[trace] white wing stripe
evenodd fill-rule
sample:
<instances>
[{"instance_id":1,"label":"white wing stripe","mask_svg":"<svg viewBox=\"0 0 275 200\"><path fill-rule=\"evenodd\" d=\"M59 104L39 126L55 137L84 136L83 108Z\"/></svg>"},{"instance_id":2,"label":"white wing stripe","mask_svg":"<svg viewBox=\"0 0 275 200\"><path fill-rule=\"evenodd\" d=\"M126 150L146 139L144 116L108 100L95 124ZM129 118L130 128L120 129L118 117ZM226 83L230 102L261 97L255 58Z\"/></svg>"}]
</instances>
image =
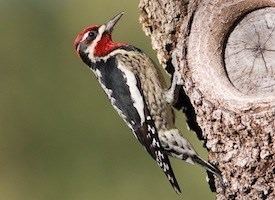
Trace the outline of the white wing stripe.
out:
<instances>
[{"instance_id":1,"label":"white wing stripe","mask_svg":"<svg viewBox=\"0 0 275 200\"><path fill-rule=\"evenodd\" d=\"M139 114L141 120L141 124L143 124L145 121L144 108L144 103L142 95L137 86L137 81L135 76L134 73L125 67L120 63L119 62L117 66L124 74L124 76L126 80L126 84L128 85L130 93L131 93L131 97L133 101L133 105L136 109Z\"/></svg>"}]
</instances>

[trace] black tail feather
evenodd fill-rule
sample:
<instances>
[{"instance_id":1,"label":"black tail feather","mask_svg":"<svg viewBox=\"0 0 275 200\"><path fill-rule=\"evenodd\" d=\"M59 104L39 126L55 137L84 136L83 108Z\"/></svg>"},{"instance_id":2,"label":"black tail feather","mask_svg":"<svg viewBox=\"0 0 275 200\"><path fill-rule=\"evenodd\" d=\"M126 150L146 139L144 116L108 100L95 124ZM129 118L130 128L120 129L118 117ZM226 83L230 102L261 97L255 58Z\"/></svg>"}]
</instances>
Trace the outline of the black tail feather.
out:
<instances>
[{"instance_id":1,"label":"black tail feather","mask_svg":"<svg viewBox=\"0 0 275 200\"><path fill-rule=\"evenodd\" d=\"M216 167L208 162L205 161L196 155L195 154L192 158L193 162L198 164L204 168L208 171L212 172L215 175L220 178L222 178L222 174L220 170Z\"/></svg>"},{"instance_id":2,"label":"black tail feather","mask_svg":"<svg viewBox=\"0 0 275 200\"><path fill-rule=\"evenodd\" d=\"M226 185L223 179L221 171L216 167L208 162L205 161L196 155L195 154L192 158L193 162L198 164L204 168L210 173L211 173L217 177L220 181L221 186L223 189L223 191Z\"/></svg>"}]
</instances>

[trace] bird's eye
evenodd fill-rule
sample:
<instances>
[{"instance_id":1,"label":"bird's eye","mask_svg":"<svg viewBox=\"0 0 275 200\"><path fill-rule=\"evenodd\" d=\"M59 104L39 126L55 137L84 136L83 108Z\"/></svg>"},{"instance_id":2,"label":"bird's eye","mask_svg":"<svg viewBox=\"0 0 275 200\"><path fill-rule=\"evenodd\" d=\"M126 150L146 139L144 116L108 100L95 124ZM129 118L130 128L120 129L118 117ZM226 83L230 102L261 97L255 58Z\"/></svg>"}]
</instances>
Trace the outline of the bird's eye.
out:
<instances>
[{"instance_id":1,"label":"bird's eye","mask_svg":"<svg viewBox=\"0 0 275 200\"><path fill-rule=\"evenodd\" d=\"M90 31L89 34L89 38L90 40L94 40L97 34L97 32L95 31Z\"/></svg>"}]
</instances>

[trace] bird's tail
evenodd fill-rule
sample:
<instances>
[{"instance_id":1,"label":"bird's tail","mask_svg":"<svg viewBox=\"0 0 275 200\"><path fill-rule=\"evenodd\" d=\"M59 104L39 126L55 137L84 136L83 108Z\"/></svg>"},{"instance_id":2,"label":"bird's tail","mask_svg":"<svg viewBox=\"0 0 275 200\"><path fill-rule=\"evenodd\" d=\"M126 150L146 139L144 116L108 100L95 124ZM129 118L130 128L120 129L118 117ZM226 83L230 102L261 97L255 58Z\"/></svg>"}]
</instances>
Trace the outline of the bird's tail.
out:
<instances>
[{"instance_id":1,"label":"bird's tail","mask_svg":"<svg viewBox=\"0 0 275 200\"><path fill-rule=\"evenodd\" d=\"M226 185L222 176L222 174L220 170L216 167L210 163L206 161L203 160L203 159L196 155L195 155L193 156L192 157L192 161L197 164L201 166L209 172L213 174L219 179L222 189L224 190L224 189Z\"/></svg>"},{"instance_id":2,"label":"bird's tail","mask_svg":"<svg viewBox=\"0 0 275 200\"><path fill-rule=\"evenodd\" d=\"M193 155L195 156L192 156L192 161L197 164L201 166L207 170L208 171L212 173L218 177L218 178L222 178L222 176L221 172L218 168L206 161L205 161L198 156L197 155Z\"/></svg>"}]
</instances>

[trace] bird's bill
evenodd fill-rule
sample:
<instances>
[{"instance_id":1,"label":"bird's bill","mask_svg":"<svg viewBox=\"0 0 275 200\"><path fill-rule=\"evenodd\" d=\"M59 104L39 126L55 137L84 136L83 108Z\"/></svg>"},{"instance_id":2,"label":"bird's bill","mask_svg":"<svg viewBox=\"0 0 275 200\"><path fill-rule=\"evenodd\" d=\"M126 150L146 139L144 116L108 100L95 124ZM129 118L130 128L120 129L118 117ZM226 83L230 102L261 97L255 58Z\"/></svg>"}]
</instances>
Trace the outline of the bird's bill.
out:
<instances>
[{"instance_id":1,"label":"bird's bill","mask_svg":"<svg viewBox=\"0 0 275 200\"><path fill-rule=\"evenodd\" d=\"M120 13L115 16L109 21L105 24L106 28L105 27L105 31L111 33L113 30L113 28L117 23L120 19L124 13L125 12L122 12Z\"/></svg>"}]
</instances>

